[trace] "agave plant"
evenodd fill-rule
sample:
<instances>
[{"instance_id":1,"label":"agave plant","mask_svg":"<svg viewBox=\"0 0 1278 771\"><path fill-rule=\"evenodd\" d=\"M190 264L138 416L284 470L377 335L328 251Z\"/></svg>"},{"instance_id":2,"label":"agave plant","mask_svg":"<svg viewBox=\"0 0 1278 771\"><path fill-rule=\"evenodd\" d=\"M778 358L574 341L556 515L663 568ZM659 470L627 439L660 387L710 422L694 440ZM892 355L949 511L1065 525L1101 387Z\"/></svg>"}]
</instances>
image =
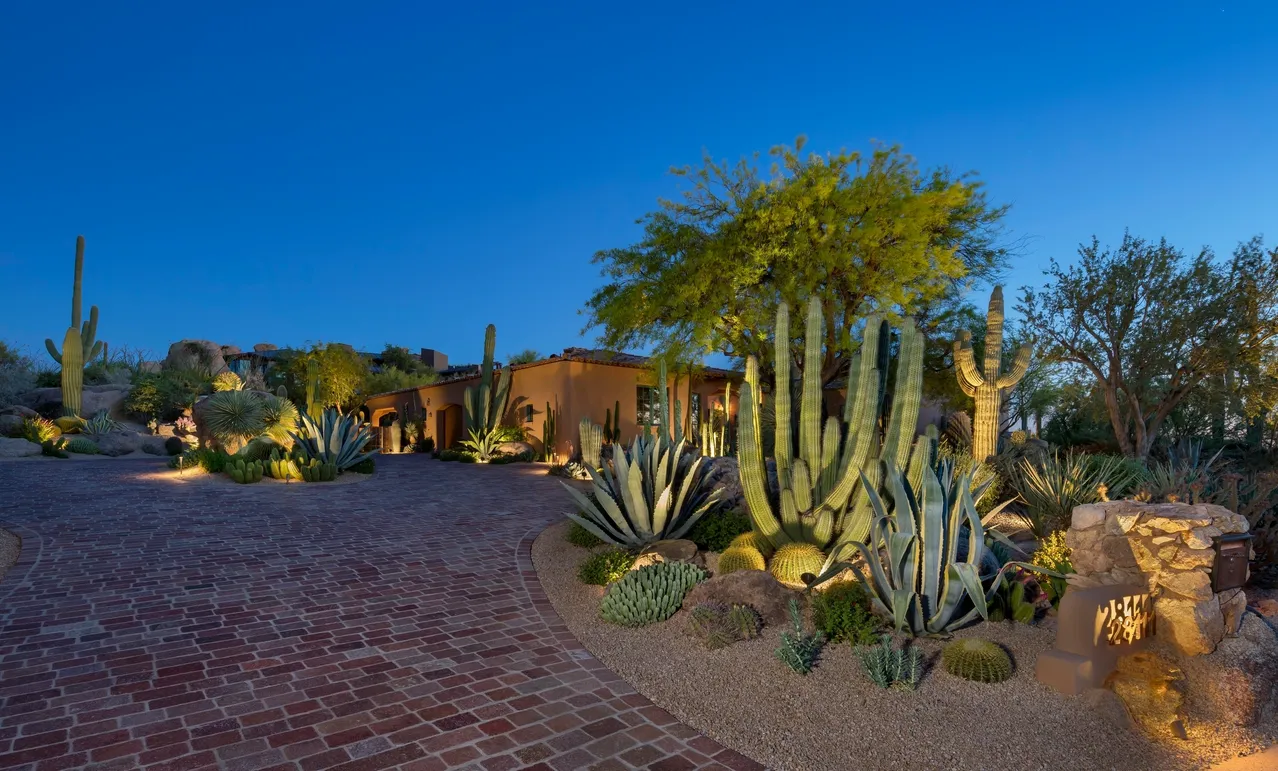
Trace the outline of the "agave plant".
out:
<instances>
[{"instance_id":1,"label":"agave plant","mask_svg":"<svg viewBox=\"0 0 1278 771\"><path fill-rule=\"evenodd\" d=\"M476 430L472 429L468 440L463 440L462 445L473 452L477 462L486 463L492 460L497 454L497 448L502 443L496 431Z\"/></svg>"},{"instance_id":2,"label":"agave plant","mask_svg":"<svg viewBox=\"0 0 1278 771\"><path fill-rule=\"evenodd\" d=\"M568 513L571 519L602 540L630 548L640 548L656 541L683 537L699 519L718 503L720 491L711 487L702 456L685 452L687 442L682 440L667 445L657 438L640 436L632 440L628 453L619 441L613 444L611 462L605 462L601 471L587 468L593 483L592 497L568 485L564 485L580 508L580 514Z\"/></svg>"},{"instance_id":3,"label":"agave plant","mask_svg":"<svg viewBox=\"0 0 1278 771\"><path fill-rule=\"evenodd\" d=\"M98 411L91 417L83 422L81 428L81 432L88 435L101 435L109 433L120 428L120 423L110 418L108 411L104 409Z\"/></svg>"},{"instance_id":4,"label":"agave plant","mask_svg":"<svg viewBox=\"0 0 1278 771\"><path fill-rule=\"evenodd\" d=\"M893 503L890 508L873 485L864 485L874 516L869 543L883 545L878 549L858 541L848 545L863 556L870 575L866 576L859 565L841 560L817 579L817 584L830 579L850 567L866 587L876 608L894 618L896 629L916 635L945 634L978 618L989 620L989 603L999 588L1004 571L1017 567L1053 574L1043 568L1011 560L992 575L981 575L981 566L985 556L987 532L973 500L973 471L956 472L952 463L942 459L935 469L923 468L918 489L889 461L885 463L884 484ZM998 513L1000 507L986 516L986 520ZM960 543L968 544L961 554ZM849 555L846 549L837 556Z\"/></svg>"},{"instance_id":5,"label":"agave plant","mask_svg":"<svg viewBox=\"0 0 1278 771\"><path fill-rule=\"evenodd\" d=\"M263 404L264 434L285 447L292 447L291 435L297 428L299 413L296 407L289 399L273 395L269 395L262 400Z\"/></svg>"},{"instance_id":6,"label":"agave plant","mask_svg":"<svg viewBox=\"0 0 1278 771\"><path fill-rule=\"evenodd\" d=\"M231 371L225 371L215 376L212 380L212 386L215 392L239 391L244 389L245 384L238 374Z\"/></svg>"},{"instance_id":7,"label":"agave plant","mask_svg":"<svg viewBox=\"0 0 1278 771\"><path fill-rule=\"evenodd\" d=\"M301 432L290 434L303 461L317 460L320 464L333 463L339 471L343 471L371 457L372 453L361 452L371 439L370 430L352 414L342 415L333 407L324 410L317 421L306 414L299 415Z\"/></svg>"},{"instance_id":8,"label":"agave plant","mask_svg":"<svg viewBox=\"0 0 1278 771\"><path fill-rule=\"evenodd\" d=\"M262 400L255 393L239 390L228 390L212 394L208 399L204 409L205 421L210 432L228 453L234 454L245 443L262 434L266 427Z\"/></svg>"}]
</instances>

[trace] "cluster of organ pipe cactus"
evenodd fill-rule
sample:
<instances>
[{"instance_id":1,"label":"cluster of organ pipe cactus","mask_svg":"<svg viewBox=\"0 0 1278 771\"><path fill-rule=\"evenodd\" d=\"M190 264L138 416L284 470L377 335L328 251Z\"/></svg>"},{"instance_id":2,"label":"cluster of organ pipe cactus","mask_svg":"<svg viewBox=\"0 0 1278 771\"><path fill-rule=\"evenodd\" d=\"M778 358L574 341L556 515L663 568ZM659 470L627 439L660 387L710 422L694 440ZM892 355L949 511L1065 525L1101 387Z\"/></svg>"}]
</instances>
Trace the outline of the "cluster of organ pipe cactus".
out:
<instances>
[{"instance_id":1,"label":"cluster of organ pipe cactus","mask_svg":"<svg viewBox=\"0 0 1278 771\"><path fill-rule=\"evenodd\" d=\"M1033 348L1028 342L1018 349L1011 368L1006 374L1001 374L1004 318L1004 304L1001 286L996 286L991 295L988 308L983 366L978 369L971 343L971 332L964 331L953 342L955 369L959 383L964 393L975 400L975 414L972 431L972 457L980 462L997 453L1003 392L1015 386L1027 372Z\"/></svg>"},{"instance_id":2,"label":"cluster of organ pipe cactus","mask_svg":"<svg viewBox=\"0 0 1278 771\"><path fill-rule=\"evenodd\" d=\"M581 462L589 468L598 469L602 464L602 450L604 442L604 429L587 418L583 418L579 425L579 444L581 455Z\"/></svg>"},{"instance_id":3,"label":"cluster of organ pipe cactus","mask_svg":"<svg viewBox=\"0 0 1278 771\"><path fill-rule=\"evenodd\" d=\"M77 236L71 314L71 324L64 336L62 348L60 352L52 339L45 339L46 347L51 356L61 367L61 389L64 415L79 416L82 404L83 372L85 364L99 354L104 343L96 341L99 310L95 304L91 307L88 321L82 321L82 277L85 241L84 236Z\"/></svg>"},{"instance_id":4,"label":"cluster of organ pipe cactus","mask_svg":"<svg viewBox=\"0 0 1278 771\"><path fill-rule=\"evenodd\" d=\"M759 367L755 357L748 358L739 402L738 453L742 486L755 533L775 548L790 543L808 543L827 555L826 567L853 542L866 540L873 517L868 493L880 484L885 463L920 475L930 456L922 450L934 446L934 434L920 442L912 460L921 396L924 340L911 321L903 323L890 416L882 416L890 345L889 328L884 320L872 316L866 323L860 351L852 358L843 419L828 417L822 430L822 384L819 365L824 337L822 306L815 297L808 304L804 360L809 363L803 373L797 442L792 430L790 396L791 369L789 308L783 303L778 307L775 331L775 457L777 489L772 489L763 451Z\"/></svg>"},{"instance_id":5,"label":"cluster of organ pipe cactus","mask_svg":"<svg viewBox=\"0 0 1278 771\"><path fill-rule=\"evenodd\" d=\"M547 401L542 425L543 459L548 462L552 461L556 455L558 408L557 403L553 411L549 401Z\"/></svg>"}]
</instances>

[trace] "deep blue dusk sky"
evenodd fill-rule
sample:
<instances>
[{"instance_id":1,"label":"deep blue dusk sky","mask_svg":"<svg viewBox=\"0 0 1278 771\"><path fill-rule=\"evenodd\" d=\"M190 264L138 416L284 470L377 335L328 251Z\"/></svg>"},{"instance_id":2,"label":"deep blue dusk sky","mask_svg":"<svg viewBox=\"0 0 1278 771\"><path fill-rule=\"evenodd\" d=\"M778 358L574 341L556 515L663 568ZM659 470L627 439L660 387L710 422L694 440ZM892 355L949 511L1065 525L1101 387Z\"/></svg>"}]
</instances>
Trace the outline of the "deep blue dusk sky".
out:
<instances>
[{"instance_id":1,"label":"deep blue dusk sky","mask_svg":"<svg viewBox=\"0 0 1278 771\"><path fill-rule=\"evenodd\" d=\"M807 134L810 150L869 149L871 139L900 144L924 165L980 171L993 201L1011 203L1010 235L1029 239L1008 285L1036 282L1048 256L1068 259L1092 233L1114 244L1125 229L1194 250L1208 244L1223 252L1259 232L1278 238L1278 8L1273 2L955 2L799 5L685 2L644 4L460 3L5 3L0 11L0 334L44 357L41 341L66 329L75 234L88 238L84 300L101 306L100 338L162 354L170 341L189 336L240 345L334 340L378 350L385 342L442 349L456 361L478 360L485 322L498 324L498 357L529 346L546 353L581 343L579 309L599 280L592 253L637 239L635 219L680 189L666 169L710 153L730 160Z\"/></svg>"}]
</instances>

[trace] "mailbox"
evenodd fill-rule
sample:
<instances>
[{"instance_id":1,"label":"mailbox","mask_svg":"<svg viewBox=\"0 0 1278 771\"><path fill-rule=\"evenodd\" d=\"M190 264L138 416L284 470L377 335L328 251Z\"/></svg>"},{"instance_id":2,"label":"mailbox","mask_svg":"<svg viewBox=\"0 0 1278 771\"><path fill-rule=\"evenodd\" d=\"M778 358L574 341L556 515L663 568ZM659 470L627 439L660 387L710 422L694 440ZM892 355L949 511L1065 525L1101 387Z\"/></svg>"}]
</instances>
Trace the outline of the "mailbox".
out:
<instances>
[{"instance_id":1,"label":"mailbox","mask_svg":"<svg viewBox=\"0 0 1278 771\"><path fill-rule=\"evenodd\" d=\"M1250 533L1222 535L1215 542L1215 557L1212 572L1212 589L1217 593L1227 590L1243 587L1247 582L1251 535Z\"/></svg>"}]
</instances>

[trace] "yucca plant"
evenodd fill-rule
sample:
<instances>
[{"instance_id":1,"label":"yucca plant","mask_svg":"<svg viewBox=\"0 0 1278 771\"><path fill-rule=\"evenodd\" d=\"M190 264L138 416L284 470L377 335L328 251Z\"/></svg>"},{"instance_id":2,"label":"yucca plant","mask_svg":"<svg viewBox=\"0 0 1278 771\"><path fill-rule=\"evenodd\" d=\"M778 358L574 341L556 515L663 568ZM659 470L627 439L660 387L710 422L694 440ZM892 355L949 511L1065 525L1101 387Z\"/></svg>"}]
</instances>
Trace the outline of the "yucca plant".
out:
<instances>
[{"instance_id":1,"label":"yucca plant","mask_svg":"<svg viewBox=\"0 0 1278 771\"><path fill-rule=\"evenodd\" d=\"M266 428L263 401L255 393L239 390L229 390L215 393L208 397L204 410L205 421L210 432L228 453L234 454L245 443L263 433Z\"/></svg>"},{"instance_id":2,"label":"yucca plant","mask_svg":"<svg viewBox=\"0 0 1278 771\"><path fill-rule=\"evenodd\" d=\"M109 433L120 428L120 423L110 418L108 411L104 409L98 411L92 416L83 422L81 426L81 433L89 435L101 435Z\"/></svg>"},{"instance_id":3,"label":"yucca plant","mask_svg":"<svg viewBox=\"0 0 1278 771\"><path fill-rule=\"evenodd\" d=\"M1101 501L1106 497L1116 497L1124 493L1138 480L1139 468L1116 456L1069 453L1062 457L1058 452L1038 463L1027 460L1021 463L1012 477L1013 484L1029 509L1023 518L1027 528L1040 540L1052 531L1068 524L1073 509L1077 506Z\"/></svg>"},{"instance_id":4,"label":"yucca plant","mask_svg":"<svg viewBox=\"0 0 1278 771\"><path fill-rule=\"evenodd\" d=\"M297 430L299 412L296 407L289 399L274 395L269 395L262 400L262 409L264 426L263 433L278 443L286 447L291 447L292 442L291 437L292 433Z\"/></svg>"},{"instance_id":5,"label":"yucca plant","mask_svg":"<svg viewBox=\"0 0 1278 771\"><path fill-rule=\"evenodd\" d=\"M895 620L895 629L915 635L944 635L978 618L989 620L988 604L999 587L1003 573L1017 566L1044 572L1043 568L1009 561L992 576L981 575L986 535L998 536L985 528L973 502L973 471L957 472L950 461L941 460L935 468L921 468L921 484L915 486L890 460L885 462L884 483L891 505L880 495L876 486L864 484L874 518L868 543L857 541L835 556L842 558L813 582L819 584L850 568L867 589L875 608ZM861 566L845 560L852 550L860 553L870 573L867 577ZM959 554L960 540L967 540L966 554ZM985 516L987 520L1001 510L1001 506Z\"/></svg>"},{"instance_id":6,"label":"yucca plant","mask_svg":"<svg viewBox=\"0 0 1278 771\"><path fill-rule=\"evenodd\" d=\"M681 440L665 447L659 438L640 435L633 440L628 453L620 442L612 444L612 458L599 470L587 468L593 483L592 495L584 494L570 485L564 485L579 506L580 513L568 513L568 517L603 541L635 549L659 540L682 538L700 518L717 504L721 492L710 485L702 457L685 452L686 442Z\"/></svg>"},{"instance_id":7,"label":"yucca plant","mask_svg":"<svg viewBox=\"0 0 1278 771\"><path fill-rule=\"evenodd\" d=\"M334 408L329 407L321 413L319 420L313 420L308 414L299 415L301 432L290 434L303 461L318 460L321 464L332 463L338 471L343 471L371 457L372 453L364 453L363 449L371 439L371 434L366 425L360 422L354 414L342 415Z\"/></svg>"}]
</instances>

